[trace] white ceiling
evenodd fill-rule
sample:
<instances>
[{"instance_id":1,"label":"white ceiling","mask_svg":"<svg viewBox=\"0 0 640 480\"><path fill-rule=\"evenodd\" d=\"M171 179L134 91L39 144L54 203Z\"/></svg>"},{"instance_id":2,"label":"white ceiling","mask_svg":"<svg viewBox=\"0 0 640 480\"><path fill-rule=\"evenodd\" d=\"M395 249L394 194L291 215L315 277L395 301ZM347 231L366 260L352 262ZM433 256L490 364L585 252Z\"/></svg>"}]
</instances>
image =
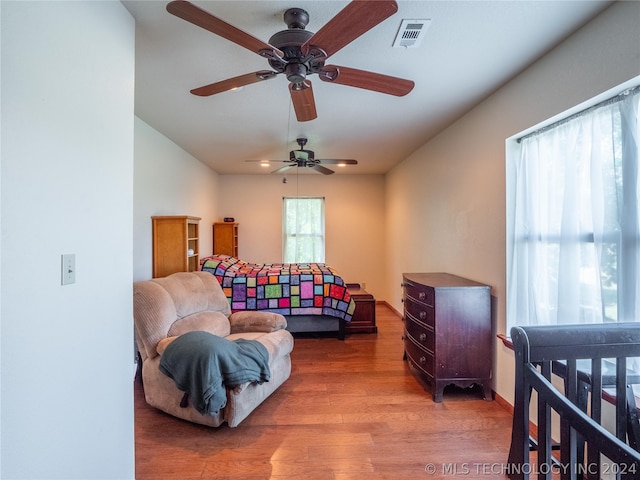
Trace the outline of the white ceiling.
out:
<instances>
[{"instance_id":1,"label":"white ceiling","mask_svg":"<svg viewBox=\"0 0 640 480\"><path fill-rule=\"evenodd\" d=\"M286 160L298 136L308 137L307 149L314 150L317 158L354 158L360 164L336 169L338 173L383 174L413 152L441 130L612 3L596 0L534 1L400 1L398 12L330 57L327 63L372 71L415 81L415 89L405 97L396 97L351 87L323 82L315 75L309 77L313 85L318 118L308 122L297 122L290 100L286 79L283 74L272 80L246 86L240 91L200 97L188 93L191 89L231 77L270 68L266 60L252 52L168 13L162 1L122 1L137 21L135 107L136 115L220 174L266 174L283 164L266 169L251 160ZM275 32L286 29L282 15L287 8L302 7L310 13L308 30L315 32L349 3L345 1L262 0L258 1L194 1L200 8L266 42ZM426 37L417 49L391 48L402 19L432 19Z\"/></svg>"}]
</instances>

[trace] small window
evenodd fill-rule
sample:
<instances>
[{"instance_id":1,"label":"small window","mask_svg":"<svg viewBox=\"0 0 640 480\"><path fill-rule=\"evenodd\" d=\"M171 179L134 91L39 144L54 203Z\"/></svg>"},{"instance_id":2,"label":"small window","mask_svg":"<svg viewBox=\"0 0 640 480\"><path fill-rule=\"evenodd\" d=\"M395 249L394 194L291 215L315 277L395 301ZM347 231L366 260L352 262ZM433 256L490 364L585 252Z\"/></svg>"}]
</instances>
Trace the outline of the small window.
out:
<instances>
[{"instance_id":1,"label":"small window","mask_svg":"<svg viewBox=\"0 0 640 480\"><path fill-rule=\"evenodd\" d=\"M283 197L283 262L288 263L308 263L312 262L325 263L324 197Z\"/></svg>"}]
</instances>

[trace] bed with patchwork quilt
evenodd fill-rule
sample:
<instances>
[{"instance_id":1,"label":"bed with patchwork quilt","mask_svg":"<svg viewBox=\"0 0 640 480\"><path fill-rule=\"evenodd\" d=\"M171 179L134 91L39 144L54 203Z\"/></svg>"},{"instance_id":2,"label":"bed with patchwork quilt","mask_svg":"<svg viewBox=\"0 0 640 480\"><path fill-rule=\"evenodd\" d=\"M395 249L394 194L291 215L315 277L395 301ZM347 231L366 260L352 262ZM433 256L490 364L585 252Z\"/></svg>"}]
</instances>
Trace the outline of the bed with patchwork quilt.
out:
<instances>
[{"instance_id":1,"label":"bed with patchwork quilt","mask_svg":"<svg viewBox=\"0 0 640 480\"><path fill-rule=\"evenodd\" d=\"M343 340L345 333L345 322L351 321L355 308L355 302L351 297L344 281L331 266L321 263L282 263L260 264L251 263L226 255L212 255L201 259L201 270L213 274L220 283L233 311L258 310L282 314L287 318L288 330L295 333L337 332L339 338Z\"/></svg>"}]
</instances>

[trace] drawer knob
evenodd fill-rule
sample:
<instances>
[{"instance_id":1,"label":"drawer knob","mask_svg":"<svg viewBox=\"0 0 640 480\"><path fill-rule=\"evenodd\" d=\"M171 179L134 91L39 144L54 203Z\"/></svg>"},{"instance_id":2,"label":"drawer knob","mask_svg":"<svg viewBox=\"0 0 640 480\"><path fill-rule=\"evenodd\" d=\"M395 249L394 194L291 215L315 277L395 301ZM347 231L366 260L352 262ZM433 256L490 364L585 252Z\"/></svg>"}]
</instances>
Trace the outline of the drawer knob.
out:
<instances>
[{"instance_id":1,"label":"drawer knob","mask_svg":"<svg viewBox=\"0 0 640 480\"><path fill-rule=\"evenodd\" d=\"M426 293L424 292L419 292L419 296L418 294L419 300L425 300L426 296Z\"/></svg>"},{"instance_id":2,"label":"drawer knob","mask_svg":"<svg viewBox=\"0 0 640 480\"><path fill-rule=\"evenodd\" d=\"M426 312L425 311L421 311L419 314L419 316L421 320L425 320L427 316Z\"/></svg>"},{"instance_id":3,"label":"drawer knob","mask_svg":"<svg viewBox=\"0 0 640 480\"><path fill-rule=\"evenodd\" d=\"M419 338L421 342L422 342L426 341L427 337L426 332L425 334L424 332L420 334Z\"/></svg>"},{"instance_id":4,"label":"drawer knob","mask_svg":"<svg viewBox=\"0 0 640 480\"><path fill-rule=\"evenodd\" d=\"M424 365L427 362L426 357L422 356L421 356L419 360L420 364Z\"/></svg>"}]
</instances>

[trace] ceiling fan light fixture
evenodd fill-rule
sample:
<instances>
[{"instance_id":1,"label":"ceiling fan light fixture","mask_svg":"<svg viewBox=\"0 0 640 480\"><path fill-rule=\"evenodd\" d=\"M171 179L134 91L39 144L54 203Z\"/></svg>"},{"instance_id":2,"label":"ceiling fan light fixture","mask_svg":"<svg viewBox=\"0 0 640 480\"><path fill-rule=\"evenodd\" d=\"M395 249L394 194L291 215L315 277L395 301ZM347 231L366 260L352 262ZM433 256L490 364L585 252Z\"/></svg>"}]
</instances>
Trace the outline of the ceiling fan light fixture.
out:
<instances>
[{"instance_id":1,"label":"ceiling fan light fixture","mask_svg":"<svg viewBox=\"0 0 640 480\"><path fill-rule=\"evenodd\" d=\"M285 165L271 172L274 174L280 174L295 168L301 168L305 167L325 175L329 175L335 173L332 169L326 168L323 164L335 165L339 167L344 167L347 165L358 165L357 161L353 159L316 159L314 150L308 150L304 148L307 142L307 138L299 136L296 140L300 149L289 151L289 160L276 161L276 163L284 163ZM261 167L266 167L271 165L272 161L268 160L248 160L246 161L259 162ZM282 183L287 183L284 179Z\"/></svg>"},{"instance_id":2,"label":"ceiling fan light fixture","mask_svg":"<svg viewBox=\"0 0 640 480\"><path fill-rule=\"evenodd\" d=\"M308 151L302 150L296 150L298 151L293 151L295 160L302 161L306 163L310 160L310 156Z\"/></svg>"},{"instance_id":3,"label":"ceiling fan light fixture","mask_svg":"<svg viewBox=\"0 0 640 480\"><path fill-rule=\"evenodd\" d=\"M303 82L306 78L308 71L306 64L293 62L287 64L285 68L285 73L288 80L293 84L297 85Z\"/></svg>"}]
</instances>

